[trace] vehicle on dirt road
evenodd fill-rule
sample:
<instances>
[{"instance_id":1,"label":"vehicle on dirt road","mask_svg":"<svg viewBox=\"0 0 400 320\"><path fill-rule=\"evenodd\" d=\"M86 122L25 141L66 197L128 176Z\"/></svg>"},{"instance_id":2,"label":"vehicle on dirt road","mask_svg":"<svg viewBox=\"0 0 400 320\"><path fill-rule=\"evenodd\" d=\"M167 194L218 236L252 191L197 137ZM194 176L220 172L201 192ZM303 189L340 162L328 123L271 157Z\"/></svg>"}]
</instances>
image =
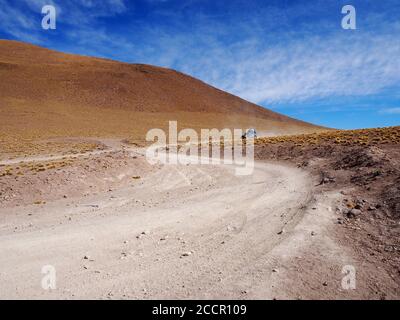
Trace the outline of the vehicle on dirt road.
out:
<instances>
[{"instance_id":1,"label":"vehicle on dirt road","mask_svg":"<svg viewBox=\"0 0 400 320\"><path fill-rule=\"evenodd\" d=\"M250 128L252 129L248 129L242 136L242 139L248 139L246 138L255 139L257 138L257 133L255 129L254 128Z\"/></svg>"}]
</instances>

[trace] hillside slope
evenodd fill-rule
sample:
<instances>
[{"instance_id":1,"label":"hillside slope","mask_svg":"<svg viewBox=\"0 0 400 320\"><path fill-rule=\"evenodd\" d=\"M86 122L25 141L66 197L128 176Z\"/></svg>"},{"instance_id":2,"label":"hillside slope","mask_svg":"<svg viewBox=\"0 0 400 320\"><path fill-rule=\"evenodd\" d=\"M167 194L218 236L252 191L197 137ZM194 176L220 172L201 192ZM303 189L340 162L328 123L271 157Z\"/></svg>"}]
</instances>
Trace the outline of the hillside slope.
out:
<instances>
[{"instance_id":1,"label":"hillside slope","mask_svg":"<svg viewBox=\"0 0 400 320\"><path fill-rule=\"evenodd\" d=\"M73 136L131 137L141 140L149 129L157 127L166 128L169 120L177 120L181 127L190 127L195 129L217 127L239 128L255 127L260 131L273 134L287 134L317 131L321 128L273 112L210 86L194 78L172 70L147 65L122 63L114 61L66 54L15 41L0 40L0 118L2 125L0 131L2 140L13 139L31 139Z\"/></svg>"}]
</instances>

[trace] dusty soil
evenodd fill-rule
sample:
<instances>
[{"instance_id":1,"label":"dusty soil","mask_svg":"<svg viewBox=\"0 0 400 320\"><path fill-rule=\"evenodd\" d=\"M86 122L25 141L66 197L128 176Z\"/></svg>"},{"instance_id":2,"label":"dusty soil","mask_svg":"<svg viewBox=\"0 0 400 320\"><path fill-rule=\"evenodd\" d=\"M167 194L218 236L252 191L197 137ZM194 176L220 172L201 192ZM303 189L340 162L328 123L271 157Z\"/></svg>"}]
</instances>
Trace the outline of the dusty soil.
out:
<instances>
[{"instance_id":1,"label":"dusty soil","mask_svg":"<svg viewBox=\"0 0 400 320\"><path fill-rule=\"evenodd\" d=\"M333 209L336 213L336 220L332 232L337 242L352 248L358 267L366 276L363 280L366 284L371 297L400 299L400 127L380 129L337 132L268 139L260 139L256 148L256 159L283 161L307 170L320 179L315 188L315 192L324 194L332 192L339 192L341 196L341 202Z\"/></svg>"},{"instance_id":2,"label":"dusty soil","mask_svg":"<svg viewBox=\"0 0 400 320\"><path fill-rule=\"evenodd\" d=\"M234 174L234 167L221 165L150 165L143 155L143 149L127 146L116 140L99 140L107 149L90 151L83 155L60 155L62 161L58 158L32 159L33 168L19 163L7 163L4 167L11 173L0 177L0 298L89 299L217 298L238 299L399 299L398 206L398 148L394 145L363 147L325 142L318 145L295 146L289 141L273 144L258 140L256 148L257 161L253 175L240 177ZM57 289L48 291L41 288L42 268L45 264L55 266L57 273ZM350 265L356 269L356 290L347 290L342 287L342 268ZM371 170L380 170L381 174L370 176Z\"/></svg>"}]
</instances>

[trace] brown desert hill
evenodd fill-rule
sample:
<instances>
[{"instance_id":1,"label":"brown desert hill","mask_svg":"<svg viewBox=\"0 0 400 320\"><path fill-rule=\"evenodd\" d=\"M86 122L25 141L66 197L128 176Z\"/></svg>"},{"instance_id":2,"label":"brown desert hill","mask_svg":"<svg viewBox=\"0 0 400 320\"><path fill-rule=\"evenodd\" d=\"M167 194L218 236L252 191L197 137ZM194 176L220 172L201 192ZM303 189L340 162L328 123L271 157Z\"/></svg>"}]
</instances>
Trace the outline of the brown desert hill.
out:
<instances>
[{"instance_id":1,"label":"brown desert hill","mask_svg":"<svg viewBox=\"0 0 400 320\"><path fill-rule=\"evenodd\" d=\"M319 131L323 128L287 117L266 109L208 85L201 81L173 70L148 65L123 63L109 60L67 54L16 41L0 40L0 118L2 125L0 131L2 141L30 140L57 137L86 137L90 136L111 137L129 137L143 141L147 131L152 128L166 128L169 120L177 120L180 127L201 128L239 128L256 127L259 131L274 134L285 134L306 133Z\"/></svg>"}]
</instances>

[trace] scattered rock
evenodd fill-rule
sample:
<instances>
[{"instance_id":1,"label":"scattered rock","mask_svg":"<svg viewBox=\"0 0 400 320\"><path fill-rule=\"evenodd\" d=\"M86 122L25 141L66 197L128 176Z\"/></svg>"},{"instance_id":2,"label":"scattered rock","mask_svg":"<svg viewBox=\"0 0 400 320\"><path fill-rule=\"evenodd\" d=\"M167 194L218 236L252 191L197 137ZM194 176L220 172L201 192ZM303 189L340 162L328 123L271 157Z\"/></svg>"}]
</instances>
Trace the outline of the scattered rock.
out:
<instances>
[{"instance_id":1,"label":"scattered rock","mask_svg":"<svg viewBox=\"0 0 400 320\"><path fill-rule=\"evenodd\" d=\"M146 235L148 235L151 233L148 231L144 231L142 232L140 233L142 234L137 235L136 238L139 239L140 239Z\"/></svg>"},{"instance_id":2,"label":"scattered rock","mask_svg":"<svg viewBox=\"0 0 400 320\"><path fill-rule=\"evenodd\" d=\"M192 255L193 253L193 251L188 251L190 252L185 252L181 255L181 259L183 257L187 257Z\"/></svg>"},{"instance_id":3,"label":"scattered rock","mask_svg":"<svg viewBox=\"0 0 400 320\"><path fill-rule=\"evenodd\" d=\"M323 179L323 184L332 183L336 181L336 179L332 177L327 177Z\"/></svg>"},{"instance_id":4,"label":"scattered rock","mask_svg":"<svg viewBox=\"0 0 400 320\"><path fill-rule=\"evenodd\" d=\"M128 253L124 252L122 252L121 255L120 260L123 260L127 258L128 257Z\"/></svg>"},{"instance_id":5,"label":"scattered rock","mask_svg":"<svg viewBox=\"0 0 400 320\"><path fill-rule=\"evenodd\" d=\"M361 210L357 209L350 209L352 210L348 210L347 213L347 217L351 218L355 218L361 215L362 214Z\"/></svg>"},{"instance_id":6,"label":"scattered rock","mask_svg":"<svg viewBox=\"0 0 400 320\"><path fill-rule=\"evenodd\" d=\"M283 229L276 234L281 235L285 233L285 229Z\"/></svg>"}]
</instances>

